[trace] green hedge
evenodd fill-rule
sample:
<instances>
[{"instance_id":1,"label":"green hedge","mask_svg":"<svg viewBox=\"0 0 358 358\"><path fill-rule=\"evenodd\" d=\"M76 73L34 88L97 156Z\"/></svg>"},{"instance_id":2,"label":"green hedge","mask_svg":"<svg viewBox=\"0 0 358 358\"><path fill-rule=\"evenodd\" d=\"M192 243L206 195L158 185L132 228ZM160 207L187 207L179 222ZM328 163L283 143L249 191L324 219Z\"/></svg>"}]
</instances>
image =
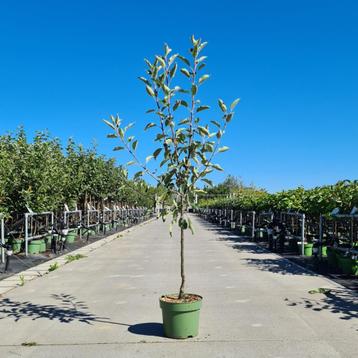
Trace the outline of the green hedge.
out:
<instances>
[{"instance_id":1,"label":"green hedge","mask_svg":"<svg viewBox=\"0 0 358 358\"><path fill-rule=\"evenodd\" d=\"M306 190L301 187L294 189L271 194L264 191L250 188L244 188L235 193L234 198L227 198L203 200L199 202L199 207L220 208L225 208L245 210L265 211L269 210L278 211L284 211L291 210L314 215L321 214L328 214L336 207L340 208L342 212L349 213L353 206L358 206L358 181L351 181L345 180L339 182L334 185L324 186Z\"/></svg>"},{"instance_id":2,"label":"green hedge","mask_svg":"<svg viewBox=\"0 0 358 358\"><path fill-rule=\"evenodd\" d=\"M125 171L115 163L114 159L109 159L97 153L96 148L85 149L70 139L64 148L59 139L50 137L47 133L39 132L29 141L24 130L20 129L17 133L0 136L0 212L7 214L26 211L26 205L35 211L54 210L63 209L63 204L66 203L73 208L77 204L84 209L88 201L95 205L117 203L150 207L153 205L154 189L143 182L135 183L129 180Z\"/></svg>"}]
</instances>

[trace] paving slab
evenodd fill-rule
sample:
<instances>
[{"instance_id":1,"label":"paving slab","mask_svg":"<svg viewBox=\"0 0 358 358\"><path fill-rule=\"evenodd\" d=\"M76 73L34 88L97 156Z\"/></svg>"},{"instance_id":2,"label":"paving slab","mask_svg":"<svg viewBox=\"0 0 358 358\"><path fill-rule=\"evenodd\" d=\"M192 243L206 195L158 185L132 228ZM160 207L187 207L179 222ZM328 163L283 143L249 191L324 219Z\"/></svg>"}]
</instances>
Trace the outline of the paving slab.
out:
<instances>
[{"instance_id":1,"label":"paving slab","mask_svg":"<svg viewBox=\"0 0 358 358\"><path fill-rule=\"evenodd\" d=\"M357 357L358 322L357 297L355 293L321 276L305 270L275 254L266 252L255 245L223 231L193 216L196 235L187 234L186 249L187 292L200 293L204 298L200 324L200 336L186 340L173 340L163 337L159 299L160 294L177 292L180 284L179 243L177 230L170 239L167 224L157 220L140 226L118 238L85 252L86 257L65 265L54 271L0 296L0 357L182 357L186 356L201 357ZM331 289L324 294L311 294L307 291L322 287Z\"/></svg>"}]
</instances>

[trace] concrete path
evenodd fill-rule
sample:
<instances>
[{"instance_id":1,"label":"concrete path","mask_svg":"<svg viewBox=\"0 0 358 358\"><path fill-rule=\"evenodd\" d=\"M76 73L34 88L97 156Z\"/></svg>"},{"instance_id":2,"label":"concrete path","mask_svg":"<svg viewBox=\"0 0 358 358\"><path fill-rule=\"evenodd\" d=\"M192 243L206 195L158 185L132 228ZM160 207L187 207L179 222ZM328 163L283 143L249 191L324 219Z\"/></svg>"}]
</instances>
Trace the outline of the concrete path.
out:
<instances>
[{"instance_id":1,"label":"concrete path","mask_svg":"<svg viewBox=\"0 0 358 358\"><path fill-rule=\"evenodd\" d=\"M193 218L197 230L194 237L189 234L186 244L187 292L195 292L204 296L199 337L183 341L172 340L162 337L161 316L158 299L161 294L177 292L179 285L179 246L177 231L173 239L169 239L167 224L152 222L137 228L131 232L89 253L86 258L67 264L55 271L4 294L0 299L0 357L87 357L285 357L357 357L358 319L356 296L333 282L305 271L274 254L264 252L252 244L243 242L234 236L219 230L197 218ZM320 287L330 288L331 292L312 294L307 292Z\"/></svg>"}]
</instances>

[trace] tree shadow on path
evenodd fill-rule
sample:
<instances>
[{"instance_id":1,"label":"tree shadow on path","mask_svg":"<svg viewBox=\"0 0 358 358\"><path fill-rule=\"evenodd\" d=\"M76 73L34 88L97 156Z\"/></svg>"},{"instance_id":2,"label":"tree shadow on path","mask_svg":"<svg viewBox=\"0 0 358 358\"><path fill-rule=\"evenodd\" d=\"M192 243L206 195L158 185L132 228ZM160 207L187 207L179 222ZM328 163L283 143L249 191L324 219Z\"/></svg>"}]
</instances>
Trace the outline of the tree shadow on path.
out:
<instances>
[{"instance_id":1,"label":"tree shadow on path","mask_svg":"<svg viewBox=\"0 0 358 358\"><path fill-rule=\"evenodd\" d=\"M317 299L313 295L312 299L307 298L303 298L299 301L294 301L287 298L285 300L288 306L294 307L299 306L317 312L328 311L334 314L338 315L339 318L343 320L357 320L358 316L358 299L356 294L352 292L347 290L342 290L328 289L323 293L317 293Z\"/></svg>"},{"instance_id":2,"label":"tree shadow on path","mask_svg":"<svg viewBox=\"0 0 358 358\"><path fill-rule=\"evenodd\" d=\"M16 323L22 319L29 318L34 321L40 319L47 319L51 321L56 321L67 324L74 322L79 322L91 325L97 322L108 324L128 327L128 331L133 334L148 336L158 336L163 337L163 333L162 324L152 322L132 325L127 323L115 322L106 317L100 317L88 311L88 307L84 302L77 299L72 295L66 294L54 294L50 297L60 302L58 305L48 304L49 305L38 304L27 301L22 302L13 300L6 298L0 300L0 320L9 319L13 319Z\"/></svg>"},{"instance_id":3,"label":"tree shadow on path","mask_svg":"<svg viewBox=\"0 0 358 358\"><path fill-rule=\"evenodd\" d=\"M52 294L51 298L59 301L59 305L48 304L48 305L37 304L32 302L27 301L21 302L12 300L7 298L0 300L0 320L7 318L11 318L16 322L24 318L31 318L33 321L41 318L45 318L52 321L57 321L61 323L69 323L76 321L88 324L92 324L92 322L103 322L115 324L121 324L119 323L111 322L107 317L99 317L89 312L88 311L88 306L82 301L77 300L74 296L67 294Z\"/></svg>"},{"instance_id":4,"label":"tree shadow on path","mask_svg":"<svg viewBox=\"0 0 358 358\"><path fill-rule=\"evenodd\" d=\"M308 271L294 263L290 262L289 260L278 258L258 258L260 259L252 258L245 258L247 264L252 267L257 267L261 271L265 271L270 272L275 274L288 275L318 276L314 272Z\"/></svg>"}]
</instances>

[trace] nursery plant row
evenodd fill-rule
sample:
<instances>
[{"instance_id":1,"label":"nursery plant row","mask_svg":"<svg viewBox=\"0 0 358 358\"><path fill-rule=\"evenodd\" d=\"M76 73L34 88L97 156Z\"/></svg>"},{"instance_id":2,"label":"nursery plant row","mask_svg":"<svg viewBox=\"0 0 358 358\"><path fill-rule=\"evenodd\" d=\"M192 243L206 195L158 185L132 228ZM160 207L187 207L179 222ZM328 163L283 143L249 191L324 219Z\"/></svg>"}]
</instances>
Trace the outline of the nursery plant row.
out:
<instances>
[{"instance_id":1,"label":"nursery plant row","mask_svg":"<svg viewBox=\"0 0 358 358\"><path fill-rule=\"evenodd\" d=\"M70 250L76 242L81 246L89 242L91 239L121 230L140 223L147 220L153 215L153 211L145 208L121 208L117 207L113 209L107 208L103 210L89 209L85 211L78 210L70 211L64 211L61 215L57 216L52 212L42 212L38 213L30 212L24 214L22 219L15 223L6 219L4 215L0 216L0 244L1 262L5 264L5 271L9 270L9 264L11 256L15 254L25 255L44 254L50 256L53 254L61 254Z\"/></svg>"},{"instance_id":2,"label":"nursery plant row","mask_svg":"<svg viewBox=\"0 0 358 358\"><path fill-rule=\"evenodd\" d=\"M0 136L0 213L14 217L28 211L28 207L35 212L52 211L61 211L65 202L71 208L86 209L88 204L98 209L105 206L112 207L115 202L123 205L153 207L153 200L155 193L155 188L149 186L143 181L132 181L128 179L127 172L122 167L117 165L114 159L110 159L98 154L96 148L85 149L70 139L66 146L62 145L59 139L50 137L47 133L39 132L30 141L23 129L19 129L15 134L8 134Z\"/></svg>"},{"instance_id":3,"label":"nursery plant row","mask_svg":"<svg viewBox=\"0 0 358 358\"><path fill-rule=\"evenodd\" d=\"M272 251L290 255L304 255L328 263L329 272L355 276L358 276L358 216L353 210L351 214L339 214L337 210L329 215L312 215L291 211L282 212L276 211L259 212L246 210L214 208L202 208L197 211L204 219L216 224L236 231L241 235L245 236L265 246Z\"/></svg>"},{"instance_id":4,"label":"nursery plant row","mask_svg":"<svg viewBox=\"0 0 358 358\"><path fill-rule=\"evenodd\" d=\"M227 197L217 197L210 199L202 199L199 203L200 207L205 208L232 209L262 211L292 211L319 216L320 214L329 215L334 209L338 208L341 213L349 214L353 207L358 207L358 180L353 181L346 180L340 181L333 185L322 186L311 189L305 189L301 187L295 189L283 191L271 194L265 191L252 188L243 188L236 191Z\"/></svg>"}]
</instances>

